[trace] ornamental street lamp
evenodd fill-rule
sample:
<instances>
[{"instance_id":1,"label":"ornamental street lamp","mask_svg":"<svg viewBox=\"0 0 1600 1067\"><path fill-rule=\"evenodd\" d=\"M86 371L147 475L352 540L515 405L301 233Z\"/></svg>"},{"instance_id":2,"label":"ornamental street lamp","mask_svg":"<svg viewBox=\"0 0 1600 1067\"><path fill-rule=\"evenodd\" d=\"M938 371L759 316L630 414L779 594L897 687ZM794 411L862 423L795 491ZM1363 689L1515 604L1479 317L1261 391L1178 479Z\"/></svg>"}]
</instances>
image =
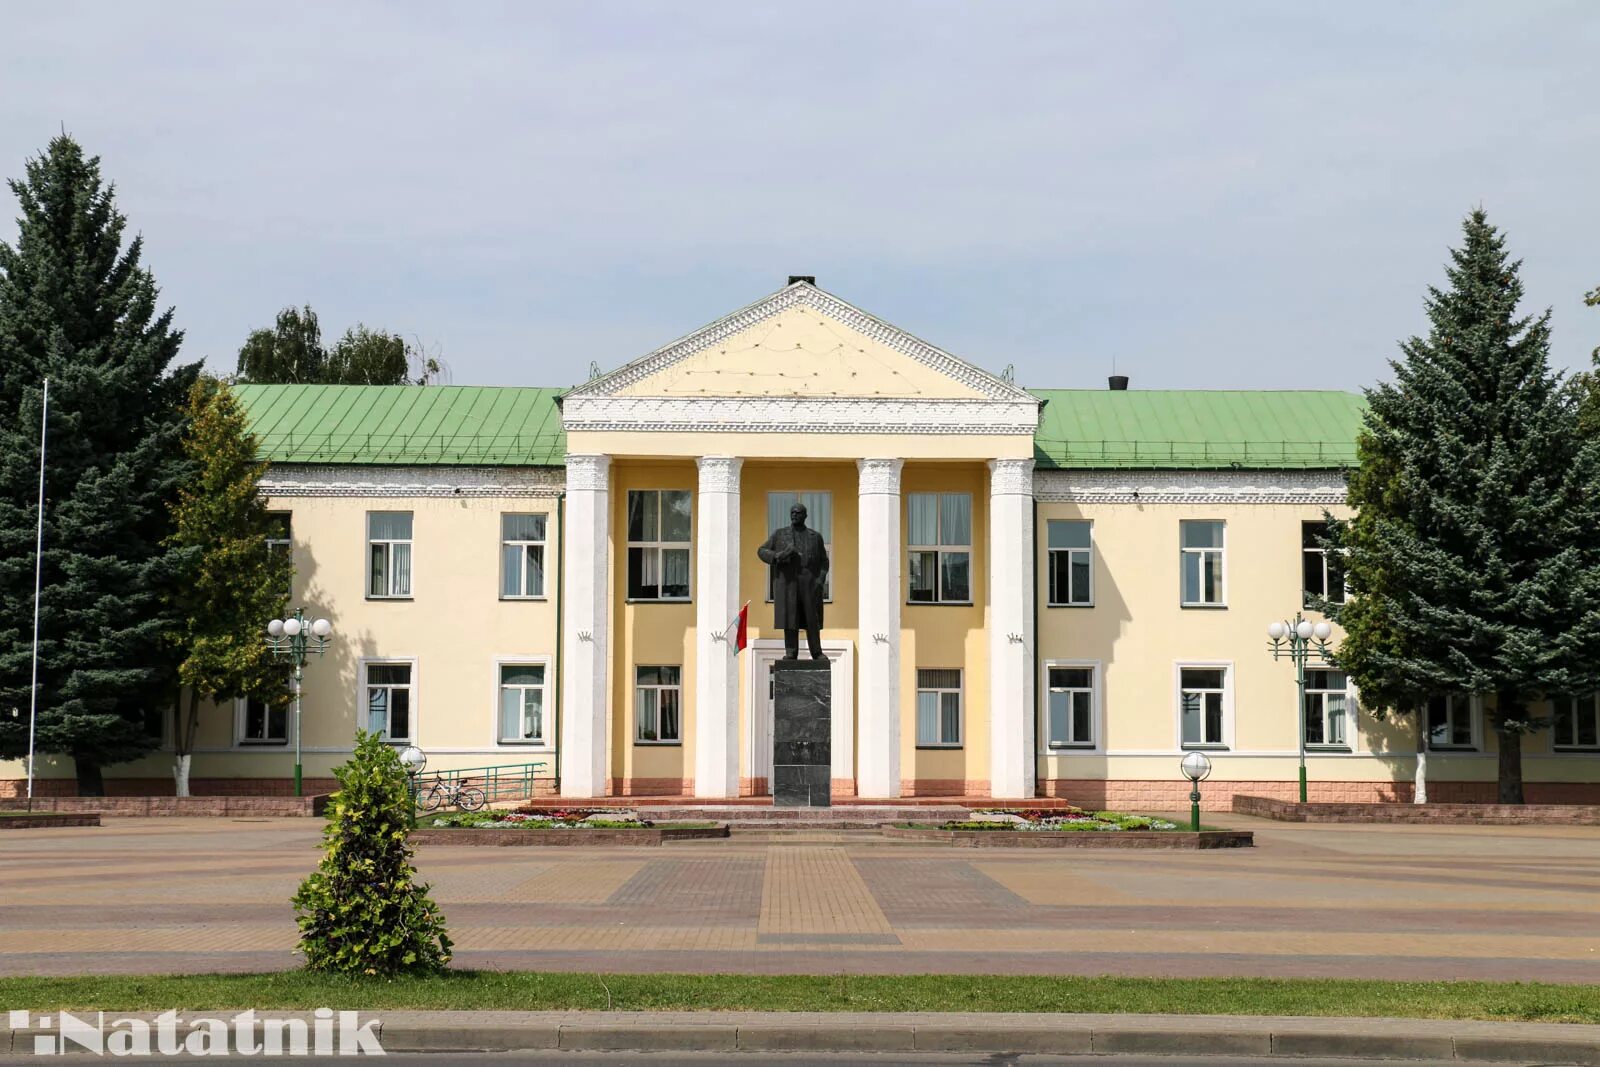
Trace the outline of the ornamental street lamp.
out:
<instances>
[{"instance_id":1,"label":"ornamental street lamp","mask_svg":"<svg viewBox=\"0 0 1600 1067\"><path fill-rule=\"evenodd\" d=\"M1298 708L1299 800L1302 804L1307 802L1305 692L1305 669L1313 651L1325 662L1332 650L1327 642L1333 630L1327 621L1312 623L1297 612L1293 622L1274 621L1268 625L1269 649L1275 660L1288 657L1295 664Z\"/></svg>"},{"instance_id":2,"label":"ornamental street lamp","mask_svg":"<svg viewBox=\"0 0 1600 1067\"><path fill-rule=\"evenodd\" d=\"M419 791L418 778L427 765L426 753L416 745L409 745L399 753L399 759L408 777L408 785L411 798L410 812L411 816L411 826L416 827L417 799Z\"/></svg>"},{"instance_id":3,"label":"ornamental street lamp","mask_svg":"<svg viewBox=\"0 0 1600 1067\"><path fill-rule=\"evenodd\" d=\"M1180 766L1182 774L1191 782L1191 831L1198 833L1200 829L1200 800L1199 783L1209 777L1213 767L1211 760L1202 752L1192 751L1183 757Z\"/></svg>"},{"instance_id":4,"label":"ornamental street lamp","mask_svg":"<svg viewBox=\"0 0 1600 1067\"><path fill-rule=\"evenodd\" d=\"M308 654L323 655L328 645L332 627L328 619L320 618L308 622L305 618L305 608L299 608L292 617L271 620L267 625L267 645L275 658L289 660L294 666L294 725L295 747L294 780L295 796L302 796L301 728L301 701L304 663Z\"/></svg>"}]
</instances>

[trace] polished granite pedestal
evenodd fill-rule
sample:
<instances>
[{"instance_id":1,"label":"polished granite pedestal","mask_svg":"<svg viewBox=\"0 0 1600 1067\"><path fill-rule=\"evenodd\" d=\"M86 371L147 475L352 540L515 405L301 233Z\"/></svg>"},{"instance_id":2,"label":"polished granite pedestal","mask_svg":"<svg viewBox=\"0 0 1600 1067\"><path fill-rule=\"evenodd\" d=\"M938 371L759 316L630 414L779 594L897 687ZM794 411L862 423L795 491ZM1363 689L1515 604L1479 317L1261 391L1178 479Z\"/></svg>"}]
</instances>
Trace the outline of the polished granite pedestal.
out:
<instances>
[{"instance_id":1,"label":"polished granite pedestal","mask_svg":"<svg viewBox=\"0 0 1600 1067\"><path fill-rule=\"evenodd\" d=\"M775 807L827 807L831 805L831 665L828 659L779 660L773 664L774 723L773 736L774 749L772 793Z\"/></svg>"}]
</instances>

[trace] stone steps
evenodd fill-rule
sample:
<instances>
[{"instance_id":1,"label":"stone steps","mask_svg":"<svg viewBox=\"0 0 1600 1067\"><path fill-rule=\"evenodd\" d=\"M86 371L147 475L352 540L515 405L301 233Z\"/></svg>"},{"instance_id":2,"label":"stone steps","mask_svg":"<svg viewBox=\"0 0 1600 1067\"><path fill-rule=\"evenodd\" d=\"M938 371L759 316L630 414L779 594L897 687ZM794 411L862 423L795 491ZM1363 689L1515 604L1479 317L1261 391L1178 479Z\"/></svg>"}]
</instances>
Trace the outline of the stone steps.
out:
<instances>
[{"instance_id":1,"label":"stone steps","mask_svg":"<svg viewBox=\"0 0 1600 1067\"><path fill-rule=\"evenodd\" d=\"M771 830L844 829L874 829L886 823L916 822L937 824L947 820L968 818L970 809L952 805L843 805L824 808L788 808L708 805L654 806L639 809L641 815L655 822L707 820L726 823L731 827Z\"/></svg>"}]
</instances>

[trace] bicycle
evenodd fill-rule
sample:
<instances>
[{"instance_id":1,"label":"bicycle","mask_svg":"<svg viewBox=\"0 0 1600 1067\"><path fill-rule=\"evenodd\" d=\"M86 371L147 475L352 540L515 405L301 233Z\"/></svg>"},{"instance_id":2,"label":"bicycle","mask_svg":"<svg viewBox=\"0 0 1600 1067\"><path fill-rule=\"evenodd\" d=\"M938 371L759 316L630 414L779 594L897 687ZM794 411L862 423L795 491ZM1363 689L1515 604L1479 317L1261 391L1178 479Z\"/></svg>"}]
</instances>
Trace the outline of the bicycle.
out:
<instances>
[{"instance_id":1,"label":"bicycle","mask_svg":"<svg viewBox=\"0 0 1600 1067\"><path fill-rule=\"evenodd\" d=\"M427 789L419 792L417 805L425 811L432 812L453 803L459 810L469 812L478 811L487 805L487 797L483 789L468 785L463 781L449 781L441 775L435 777Z\"/></svg>"}]
</instances>

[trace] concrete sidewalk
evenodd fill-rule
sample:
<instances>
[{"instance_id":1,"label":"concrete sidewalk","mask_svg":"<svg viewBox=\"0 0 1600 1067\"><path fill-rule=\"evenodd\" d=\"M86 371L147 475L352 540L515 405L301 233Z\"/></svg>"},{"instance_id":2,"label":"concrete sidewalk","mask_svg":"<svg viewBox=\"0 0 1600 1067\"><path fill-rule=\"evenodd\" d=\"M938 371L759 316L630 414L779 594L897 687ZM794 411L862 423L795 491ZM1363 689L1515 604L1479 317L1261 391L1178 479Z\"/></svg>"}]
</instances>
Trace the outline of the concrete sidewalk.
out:
<instances>
[{"instance_id":1,"label":"concrete sidewalk","mask_svg":"<svg viewBox=\"0 0 1600 1067\"><path fill-rule=\"evenodd\" d=\"M376 1021L374 1029L385 1051L474 1052L545 1050L720 1053L737 1052L924 1052L1009 1054L1190 1055L1237 1057L1287 1056L1600 1065L1600 1026L1376 1018L964 1013L554 1012L395 1012L361 1012L359 1024ZM31 1053L41 1019L35 1016L29 1029L0 1030L0 1052ZM153 1018L155 1013L107 1013L107 1018ZM271 1017L312 1019L310 1013L286 1012ZM187 1016L228 1017L224 1012L189 1012Z\"/></svg>"}]
</instances>

